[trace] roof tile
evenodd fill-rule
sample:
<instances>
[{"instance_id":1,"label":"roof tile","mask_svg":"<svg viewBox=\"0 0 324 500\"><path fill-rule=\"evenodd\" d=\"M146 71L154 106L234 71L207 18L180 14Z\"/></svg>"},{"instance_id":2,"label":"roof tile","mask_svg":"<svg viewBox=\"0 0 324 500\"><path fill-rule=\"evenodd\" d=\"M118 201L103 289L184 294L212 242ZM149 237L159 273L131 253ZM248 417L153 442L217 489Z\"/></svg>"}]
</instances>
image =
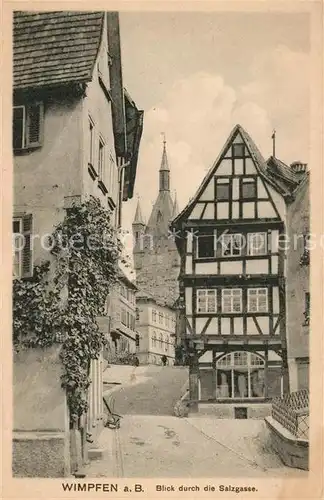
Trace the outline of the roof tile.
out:
<instances>
[{"instance_id":1,"label":"roof tile","mask_svg":"<svg viewBox=\"0 0 324 500\"><path fill-rule=\"evenodd\" d=\"M16 11L14 15L14 64L13 73L15 89L53 85L69 82L91 81L93 67L97 54L100 45L104 14L100 12L72 12L68 11L48 12L28 12Z\"/></svg>"}]
</instances>

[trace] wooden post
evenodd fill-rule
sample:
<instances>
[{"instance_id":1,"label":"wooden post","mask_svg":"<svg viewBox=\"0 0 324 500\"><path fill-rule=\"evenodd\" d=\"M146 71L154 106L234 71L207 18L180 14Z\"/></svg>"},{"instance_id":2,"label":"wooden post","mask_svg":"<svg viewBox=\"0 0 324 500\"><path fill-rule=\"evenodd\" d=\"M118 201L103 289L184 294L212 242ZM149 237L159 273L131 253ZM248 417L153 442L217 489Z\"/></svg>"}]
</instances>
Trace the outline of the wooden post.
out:
<instances>
[{"instance_id":1,"label":"wooden post","mask_svg":"<svg viewBox=\"0 0 324 500\"><path fill-rule=\"evenodd\" d=\"M289 375L288 366L287 351L286 349L282 349L282 368L283 388L283 394L289 394L290 390L289 385Z\"/></svg>"},{"instance_id":2,"label":"wooden post","mask_svg":"<svg viewBox=\"0 0 324 500\"><path fill-rule=\"evenodd\" d=\"M198 408L199 386L198 388L199 380L198 381L199 373L199 361L197 352L192 352L190 356L189 377L189 385L190 407L190 412L198 412Z\"/></svg>"},{"instance_id":3,"label":"wooden post","mask_svg":"<svg viewBox=\"0 0 324 500\"><path fill-rule=\"evenodd\" d=\"M216 367L216 359L217 353L216 349L213 349L212 354L212 374L213 392L213 397L216 401L217 397L217 386Z\"/></svg>"},{"instance_id":4,"label":"wooden post","mask_svg":"<svg viewBox=\"0 0 324 500\"><path fill-rule=\"evenodd\" d=\"M265 360L264 371L264 397L267 398L268 398L268 345L266 345L264 351Z\"/></svg>"}]
</instances>

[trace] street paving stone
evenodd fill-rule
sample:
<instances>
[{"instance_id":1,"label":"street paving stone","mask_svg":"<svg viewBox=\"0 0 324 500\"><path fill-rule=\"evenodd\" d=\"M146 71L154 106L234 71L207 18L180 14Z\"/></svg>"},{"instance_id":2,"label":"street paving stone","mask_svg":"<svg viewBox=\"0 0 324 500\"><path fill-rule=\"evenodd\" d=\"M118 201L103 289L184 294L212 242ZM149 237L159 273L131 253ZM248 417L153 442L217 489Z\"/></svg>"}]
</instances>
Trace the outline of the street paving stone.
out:
<instances>
[{"instance_id":1,"label":"street paving stone","mask_svg":"<svg viewBox=\"0 0 324 500\"><path fill-rule=\"evenodd\" d=\"M249 434L247 425L243 430L241 439L238 438L242 422L230 420L220 422L213 419L197 418L181 419L169 416L159 416L129 415L123 418L120 430L116 432L105 429L101 438L101 445L111 445L111 454L104 461L91 464L87 474L91 477L99 477L107 473L107 477L139 477L146 478L163 477L167 478L222 477L282 477L288 475L292 477L305 477L305 472L285 467L281 464L280 460L269 451L264 449L262 439L258 436L262 429L263 421L254 421Z\"/></svg>"}]
</instances>

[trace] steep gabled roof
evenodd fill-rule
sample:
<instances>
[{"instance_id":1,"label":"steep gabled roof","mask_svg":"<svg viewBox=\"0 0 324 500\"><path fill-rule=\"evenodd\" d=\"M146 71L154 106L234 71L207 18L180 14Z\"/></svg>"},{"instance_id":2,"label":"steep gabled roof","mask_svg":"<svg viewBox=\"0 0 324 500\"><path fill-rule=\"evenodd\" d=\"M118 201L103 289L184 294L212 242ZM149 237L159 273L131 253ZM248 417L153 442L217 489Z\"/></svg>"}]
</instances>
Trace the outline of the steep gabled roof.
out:
<instances>
[{"instance_id":1,"label":"steep gabled roof","mask_svg":"<svg viewBox=\"0 0 324 500\"><path fill-rule=\"evenodd\" d=\"M180 212L178 216L173 219L172 224L176 224L189 213L197 198L201 195L213 173L232 142L238 134L240 134L248 149L254 161L258 174L280 194L285 197L291 194L301 180L293 174L287 165L271 156L267 162L250 136L238 123L231 132L225 144L216 160L205 176L200 186L185 208Z\"/></svg>"},{"instance_id":2,"label":"steep gabled roof","mask_svg":"<svg viewBox=\"0 0 324 500\"><path fill-rule=\"evenodd\" d=\"M79 82L91 81L93 69L101 41L104 17L104 12L71 12L67 11L49 12L37 12L15 11L14 15L13 38L13 50L14 54L13 69L14 89L33 88Z\"/></svg>"}]
</instances>

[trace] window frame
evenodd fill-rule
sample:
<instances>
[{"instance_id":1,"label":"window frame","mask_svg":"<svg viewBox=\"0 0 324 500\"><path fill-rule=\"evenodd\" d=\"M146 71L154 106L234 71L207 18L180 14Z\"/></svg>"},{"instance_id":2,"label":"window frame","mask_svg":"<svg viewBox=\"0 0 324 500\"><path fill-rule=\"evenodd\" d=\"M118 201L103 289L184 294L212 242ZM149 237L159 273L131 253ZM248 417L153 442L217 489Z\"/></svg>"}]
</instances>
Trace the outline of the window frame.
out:
<instances>
[{"instance_id":1,"label":"window frame","mask_svg":"<svg viewBox=\"0 0 324 500\"><path fill-rule=\"evenodd\" d=\"M222 289L221 299L221 303L222 313L235 314L242 314L243 310L243 292L242 288L226 288ZM230 310L225 310L224 303L225 305L225 297L226 295L230 297L231 299L231 303L230 301L231 306ZM234 298L235 296L239 297L240 305L240 310L238 311L234 310ZM240 292L236 294L234 292Z\"/></svg>"},{"instance_id":2,"label":"window frame","mask_svg":"<svg viewBox=\"0 0 324 500\"><path fill-rule=\"evenodd\" d=\"M222 257L233 257L242 256L242 247L237 248L238 251L239 249L239 253L233 253L233 242L235 239L235 237L240 236L240 238L244 238L242 233L225 233L221 235L221 245L222 251L221 253ZM225 246L225 241L224 243L225 238L230 240L230 253L225 254L225 250L226 252L229 248Z\"/></svg>"},{"instance_id":3,"label":"window frame","mask_svg":"<svg viewBox=\"0 0 324 500\"><path fill-rule=\"evenodd\" d=\"M204 289L197 289L196 292L196 313L199 314L216 314L217 312L217 290L216 288L212 288L206 289L208 288ZM203 296L205 300L204 303L205 305L204 310L200 310L199 304L200 305L199 299ZM213 297L214 302L214 306L213 310L209 310L210 303L209 301L209 297Z\"/></svg>"},{"instance_id":4,"label":"window frame","mask_svg":"<svg viewBox=\"0 0 324 500\"><path fill-rule=\"evenodd\" d=\"M250 256L254 256L267 255L268 253L268 246L267 233L265 232L255 232L253 233L248 233L247 238L247 254ZM255 237L259 235L263 235L264 237L264 241L265 247L264 252L257 251L253 250L253 245L251 244L253 240L253 237Z\"/></svg>"},{"instance_id":5,"label":"window frame","mask_svg":"<svg viewBox=\"0 0 324 500\"><path fill-rule=\"evenodd\" d=\"M201 232L201 234L198 234L196 240L196 259L216 259L217 241L216 234L216 230L211 231L213 232L207 233ZM212 238L212 241L213 255L205 256L200 254L199 250L200 248L199 244L200 238L206 238L208 237Z\"/></svg>"},{"instance_id":6,"label":"window frame","mask_svg":"<svg viewBox=\"0 0 324 500\"><path fill-rule=\"evenodd\" d=\"M230 177L216 177L215 180L215 201L218 202L229 202L231 198L231 181ZM228 189L228 193L227 197L221 196L218 195L218 189L217 191L218 186L222 186L222 187L226 186Z\"/></svg>"},{"instance_id":7,"label":"window frame","mask_svg":"<svg viewBox=\"0 0 324 500\"><path fill-rule=\"evenodd\" d=\"M22 279L29 278L33 276L33 271L34 267L33 258L34 255L33 250L32 236L33 230L33 214L13 214L12 221L12 241L14 234L22 235L24 239L24 244L23 248L19 249L18 258L18 270L19 274L17 276L12 273L12 279ZM19 222L20 233L14 233L13 228L14 223L16 223ZM15 259L17 253L13 247L13 254L12 271L14 271Z\"/></svg>"},{"instance_id":8,"label":"window frame","mask_svg":"<svg viewBox=\"0 0 324 500\"><path fill-rule=\"evenodd\" d=\"M241 197L240 195L241 200L255 200L257 197L257 179L254 177L250 176L246 176L240 179L241 182L240 191ZM244 195L243 189L244 185L253 185L254 191L253 195L249 195L249 196Z\"/></svg>"},{"instance_id":9,"label":"window frame","mask_svg":"<svg viewBox=\"0 0 324 500\"><path fill-rule=\"evenodd\" d=\"M247 291L247 312L252 313L268 313L269 311L268 288L264 287L254 287L252 288L248 288ZM265 306L264 310L260 310L259 297L263 295L265 295ZM256 299L256 310L252 310L251 306L251 302L255 297ZM265 294L261 294L260 291L265 292ZM253 294L250 292L254 292Z\"/></svg>"},{"instance_id":10,"label":"window frame","mask_svg":"<svg viewBox=\"0 0 324 500\"><path fill-rule=\"evenodd\" d=\"M232 157L236 159L239 158L244 158L245 156L245 144L243 143L233 143L232 146ZM235 151L239 148L241 148L241 154L239 154Z\"/></svg>"},{"instance_id":11,"label":"window frame","mask_svg":"<svg viewBox=\"0 0 324 500\"><path fill-rule=\"evenodd\" d=\"M12 106L12 128L14 128L14 114L15 110L21 108L23 109L22 128L22 143L20 147L14 147L14 132L13 137L12 147L14 152L25 151L38 148L42 146L43 141L44 129L44 105L43 101L37 100L29 103L16 104ZM31 129L31 116L32 108L36 106L39 108L38 115L39 124L38 125L38 139L33 141L30 138L29 133Z\"/></svg>"}]
</instances>

